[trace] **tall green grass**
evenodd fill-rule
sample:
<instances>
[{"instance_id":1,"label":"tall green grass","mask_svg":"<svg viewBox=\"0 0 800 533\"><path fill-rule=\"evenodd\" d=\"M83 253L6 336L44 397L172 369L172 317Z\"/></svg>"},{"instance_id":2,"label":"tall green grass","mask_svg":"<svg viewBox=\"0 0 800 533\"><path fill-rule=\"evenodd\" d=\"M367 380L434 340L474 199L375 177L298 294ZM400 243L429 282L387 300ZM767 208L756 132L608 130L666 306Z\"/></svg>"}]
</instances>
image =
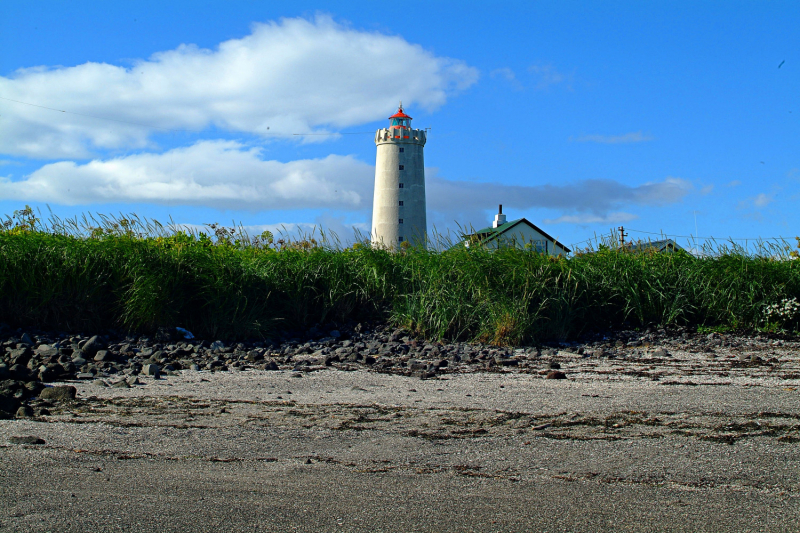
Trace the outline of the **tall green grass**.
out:
<instances>
[{"instance_id":1,"label":"tall green grass","mask_svg":"<svg viewBox=\"0 0 800 533\"><path fill-rule=\"evenodd\" d=\"M201 337L222 339L266 337L327 322L379 319L403 326L426 338L515 344L574 338L588 332L623 327L670 326L717 326L741 329L798 329L797 316L765 315L765 306L800 297L800 268L784 245L752 251L730 246L708 247L700 257L684 254L629 253L610 245L566 259L513 249L491 251L477 247L438 251L410 248L394 253L361 243L345 248L328 236L277 241L268 233L252 238L240 229L211 226L202 231L130 217L105 217L42 222L28 209L9 217L0 230L0 321L15 325L84 332L108 329L148 332L162 326L181 326Z\"/></svg>"}]
</instances>

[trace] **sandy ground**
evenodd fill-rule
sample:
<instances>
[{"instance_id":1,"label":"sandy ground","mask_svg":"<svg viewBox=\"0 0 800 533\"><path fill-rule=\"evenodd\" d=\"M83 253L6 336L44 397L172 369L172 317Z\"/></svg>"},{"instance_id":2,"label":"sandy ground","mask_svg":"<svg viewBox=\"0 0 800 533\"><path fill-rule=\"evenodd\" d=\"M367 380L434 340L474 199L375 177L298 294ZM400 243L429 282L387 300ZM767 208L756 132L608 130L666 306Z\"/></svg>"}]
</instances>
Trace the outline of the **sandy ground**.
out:
<instances>
[{"instance_id":1,"label":"sandy ground","mask_svg":"<svg viewBox=\"0 0 800 533\"><path fill-rule=\"evenodd\" d=\"M123 389L78 382L78 401L50 407L50 414L36 419L0 421L0 531L676 531L800 531L800 357L790 349L773 353L779 364L741 364L729 354L706 355L676 352L665 360L587 360L572 354L557 354L568 379L544 379L542 374L514 371L449 374L430 380L364 371L321 370L302 374L288 371L187 372ZM35 435L46 442L39 445L11 444L10 436Z\"/></svg>"}]
</instances>

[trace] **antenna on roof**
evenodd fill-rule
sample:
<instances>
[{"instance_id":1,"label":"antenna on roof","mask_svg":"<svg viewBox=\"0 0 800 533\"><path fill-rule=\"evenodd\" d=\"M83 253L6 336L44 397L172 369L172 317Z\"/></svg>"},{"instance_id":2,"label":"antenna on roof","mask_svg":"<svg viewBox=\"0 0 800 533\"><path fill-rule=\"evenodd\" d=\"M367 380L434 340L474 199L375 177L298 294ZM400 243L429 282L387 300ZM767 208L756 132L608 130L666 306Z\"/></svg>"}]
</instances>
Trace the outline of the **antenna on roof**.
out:
<instances>
[{"instance_id":1,"label":"antenna on roof","mask_svg":"<svg viewBox=\"0 0 800 533\"><path fill-rule=\"evenodd\" d=\"M499 214L502 214L502 204L499 204Z\"/></svg>"}]
</instances>

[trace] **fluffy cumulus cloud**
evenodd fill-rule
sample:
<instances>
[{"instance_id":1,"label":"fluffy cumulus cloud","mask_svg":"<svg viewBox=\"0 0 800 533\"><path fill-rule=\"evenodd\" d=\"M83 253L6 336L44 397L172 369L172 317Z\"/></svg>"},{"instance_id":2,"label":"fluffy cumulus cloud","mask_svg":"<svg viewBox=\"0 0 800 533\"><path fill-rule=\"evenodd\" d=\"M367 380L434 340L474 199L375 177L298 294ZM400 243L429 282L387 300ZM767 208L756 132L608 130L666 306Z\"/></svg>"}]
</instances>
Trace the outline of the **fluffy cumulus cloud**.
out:
<instances>
[{"instance_id":1,"label":"fluffy cumulus cloud","mask_svg":"<svg viewBox=\"0 0 800 533\"><path fill-rule=\"evenodd\" d=\"M97 148L147 147L149 136L160 128L200 131L211 126L265 137L342 128L379 119L401 99L408 104L432 110L444 104L450 94L474 84L479 72L461 61L439 57L397 36L355 30L323 16L314 20L290 19L254 25L250 35L221 43L213 50L187 45L158 53L129 67L90 62L77 66L21 69L9 77L0 77L0 92L3 118L0 153L43 158L89 157ZM26 102L68 112L61 113L9 101Z\"/></svg>"},{"instance_id":2,"label":"fluffy cumulus cloud","mask_svg":"<svg viewBox=\"0 0 800 533\"><path fill-rule=\"evenodd\" d=\"M189 147L176 149L160 154L145 153L106 160L93 160L84 164L67 161L47 164L20 181L0 178L0 198L70 205L83 205L115 202L194 205L243 210L323 208L359 210L371 205L374 167L349 156L330 155L324 158L281 162L261 159L261 148L248 147L234 141L201 141Z\"/></svg>"}]
</instances>

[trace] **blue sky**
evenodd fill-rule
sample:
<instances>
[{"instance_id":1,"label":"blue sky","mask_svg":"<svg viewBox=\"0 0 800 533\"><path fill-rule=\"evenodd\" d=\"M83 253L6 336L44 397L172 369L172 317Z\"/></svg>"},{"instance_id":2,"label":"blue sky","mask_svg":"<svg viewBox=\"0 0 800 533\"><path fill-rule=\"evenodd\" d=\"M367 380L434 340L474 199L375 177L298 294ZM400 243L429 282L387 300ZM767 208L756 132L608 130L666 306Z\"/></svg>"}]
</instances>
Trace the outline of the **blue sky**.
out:
<instances>
[{"instance_id":1,"label":"blue sky","mask_svg":"<svg viewBox=\"0 0 800 533\"><path fill-rule=\"evenodd\" d=\"M129 213L190 224L235 221L253 229L321 225L349 238L352 226L369 230L375 151L373 135L402 99L415 127L431 127L426 147L429 223L439 230L487 225L501 202L509 218L525 217L569 245L624 224L635 238L657 233L743 238L800 235L800 5L796 2L505 2L494 5L466 2L106 2L2 2L0 40L0 213L8 214L27 204L65 216L88 212Z\"/></svg>"}]
</instances>

